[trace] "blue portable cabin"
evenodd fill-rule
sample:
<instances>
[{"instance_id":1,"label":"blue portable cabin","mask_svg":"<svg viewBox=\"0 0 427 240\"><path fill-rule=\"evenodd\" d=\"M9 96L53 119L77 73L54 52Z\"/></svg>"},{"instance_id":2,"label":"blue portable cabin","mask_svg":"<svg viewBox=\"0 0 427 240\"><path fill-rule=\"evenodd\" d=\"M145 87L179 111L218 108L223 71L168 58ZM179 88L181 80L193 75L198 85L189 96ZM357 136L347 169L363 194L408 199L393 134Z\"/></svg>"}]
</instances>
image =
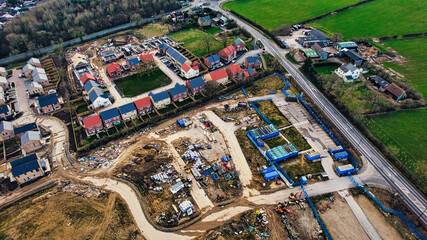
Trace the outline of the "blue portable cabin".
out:
<instances>
[{"instance_id":1,"label":"blue portable cabin","mask_svg":"<svg viewBox=\"0 0 427 240\"><path fill-rule=\"evenodd\" d=\"M312 161L318 159L320 159L321 155L319 154L321 153L315 152L311 153L307 153L306 158L307 156L307 160Z\"/></svg>"},{"instance_id":2,"label":"blue portable cabin","mask_svg":"<svg viewBox=\"0 0 427 240\"><path fill-rule=\"evenodd\" d=\"M288 144L283 145L270 149L266 151L266 154L269 158L270 159L275 162L281 161L294 156L298 155L299 151L298 150L292 143L288 143Z\"/></svg>"},{"instance_id":3,"label":"blue portable cabin","mask_svg":"<svg viewBox=\"0 0 427 240\"><path fill-rule=\"evenodd\" d=\"M230 160L229 156L225 156L221 158L222 162L226 162L230 161Z\"/></svg>"},{"instance_id":4,"label":"blue portable cabin","mask_svg":"<svg viewBox=\"0 0 427 240\"><path fill-rule=\"evenodd\" d=\"M264 174L269 172L276 171L274 167L270 167L262 170L262 174Z\"/></svg>"},{"instance_id":5,"label":"blue portable cabin","mask_svg":"<svg viewBox=\"0 0 427 240\"><path fill-rule=\"evenodd\" d=\"M336 147L329 148L329 150L328 150L330 154L331 154L342 151L344 150L342 146L340 145Z\"/></svg>"},{"instance_id":6,"label":"blue portable cabin","mask_svg":"<svg viewBox=\"0 0 427 240\"><path fill-rule=\"evenodd\" d=\"M307 182L308 181L306 176L302 176L301 178L301 182L302 184L306 184Z\"/></svg>"},{"instance_id":7,"label":"blue portable cabin","mask_svg":"<svg viewBox=\"0 0 427 240\"><path fill-rule=\"evenodd\" d=\"M278 171L270 171L272 172L268 172L265 174L264 175L265 180L268 181L278 178L279 176L277 172Z\"/></svg>"},{"instance_id":8,"label":"blue portable cabin","mask_svg":"<svg viewBox=\"0 0 427 240\"><path fill-rule=\"evenodd\" d=\"M259 139L264 140L269 138L274 137L279 135L279 132L277 128L272 124L257 128L249 131L249 135L257 142L258 146L263 146L264 144L264 142L262 141L257 140Z\"/></svg>"},{"instance_id":9,"label":"blue portable cabin","mask_svg":"<svg viewBox=\"0 0 427 240\"><path fill-rule=\"evenodd\" d=\"M212 179L215 181L217 181L219 178L218 174L215 173L211 175Z\"/></svg>"},{"instance_id":10,"label":"blue portable cabin","mask_svg":"<svg viewBox=\"0 0 427 240\"><path fill-rule=\"evenodd\" d=\"M183 120L179 118L177 120L177 124L181 127L185 127L185 124Z\"/></svg>"},{"instance_id":11,"label":"blue portable cabin","mask_svg":"<svg viewBox=\"0 0 427 240\"><path fill-rule=\"evenodd\" d=\"M341 175L352 174L355 170L353 166L354 165L348 164L346 165L340 166L336 169L339 175Z\"/></svg>"},{"instance_id":12,"label":"blue portable cabin","mask_svg":"<svg viewBox=\"0 0 427 240\"><path fill-rule=\"evenodd\" d=\"M349 155L348 154L346 151L342 151L334 154L334 158L337 160L348 158Z\"/></svg>"}]
</instances>

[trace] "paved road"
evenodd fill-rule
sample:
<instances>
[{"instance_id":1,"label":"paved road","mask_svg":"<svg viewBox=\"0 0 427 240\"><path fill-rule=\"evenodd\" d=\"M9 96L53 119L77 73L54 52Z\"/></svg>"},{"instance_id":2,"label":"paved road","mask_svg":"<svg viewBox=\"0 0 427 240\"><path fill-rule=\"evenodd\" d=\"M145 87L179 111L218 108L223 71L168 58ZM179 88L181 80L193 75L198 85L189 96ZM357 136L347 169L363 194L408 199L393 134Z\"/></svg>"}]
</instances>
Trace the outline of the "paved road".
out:
<instances>
[{"instance_id":1,"label":"paved road","mask_svg":"<svg viewBox=\"0 0 427 240\"><path fill-rule=\"evenodd\" d=\"M280 62L285 68L295 79L298 84L303 88L306 93L313 101L317 105L321 108L328 117L342 133L356 148L361 154L381 175L399 194L415 213L420 216L424 223L427 223L427 215L422 213L427 212L427 201L390 165L387 161L350 123L316 88L294 65L285 58L286 50L281 49L251 26L231 15L227 17L234 19L236 23L250 32L256 39L260 39L268 52L278 58ZM226 12L219 7L220 2L209 1L211 7L226 14Z\"/></svg>"}]
</instances>

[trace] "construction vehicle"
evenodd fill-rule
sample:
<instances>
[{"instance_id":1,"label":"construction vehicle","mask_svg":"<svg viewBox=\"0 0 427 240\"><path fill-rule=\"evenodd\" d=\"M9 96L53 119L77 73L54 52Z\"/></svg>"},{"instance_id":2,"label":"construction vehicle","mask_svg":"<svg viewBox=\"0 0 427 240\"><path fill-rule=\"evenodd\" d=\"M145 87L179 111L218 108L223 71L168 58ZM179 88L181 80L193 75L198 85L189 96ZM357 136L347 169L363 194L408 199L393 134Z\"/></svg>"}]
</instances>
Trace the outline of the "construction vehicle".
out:
<instances>
[{"instance_id":1,"label":"construction vehicle","mask_svg":"<svg viewBox=\"0 0 427 240\"><path fill-rule=\"evenodd\" d=\"M297 195L301 196L302 192L302 191L298 192L296 194L292 193L291 193L289 197L292 201L293 200L295 199L299 196Z\"/></svg>"},{"instance_id":2,"label":"construction vehicle","mask_svg":"<svg viewBox=\"0 0 427 240\"><path fill-rule=\"evenodd\" d=\"M294 216L294 214L292 210L286 208L285 204L279 202L279 203L276 210L279 213L284 213L285 211L291 214L293 218Z\"/></svg>"}]
</instances>

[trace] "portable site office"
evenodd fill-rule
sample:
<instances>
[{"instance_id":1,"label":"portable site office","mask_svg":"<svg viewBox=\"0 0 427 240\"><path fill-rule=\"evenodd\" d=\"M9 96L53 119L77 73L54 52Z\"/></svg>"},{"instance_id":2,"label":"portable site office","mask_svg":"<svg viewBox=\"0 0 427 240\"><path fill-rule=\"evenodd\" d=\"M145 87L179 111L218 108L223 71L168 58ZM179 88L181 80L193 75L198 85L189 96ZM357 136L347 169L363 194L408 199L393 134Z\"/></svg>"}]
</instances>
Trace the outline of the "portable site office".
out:
<instances>
[{"instance_id":1,"label":"portable site office","mask_svg":"<svg viewBox=\"0 0 427 240\"><path fill-rule=\"evenodd\" d=\"M279 135L279 132L277 128L272 124L265 126L251 130L249 132L250 136L256 141L259 146L263 146L265 142L261 142L257 139L261 139L264 140L269 138L274 137Z\"/></svg>"},{"instance_id":2,"label":"portable site office","mask_svg":"<svg viewBox=\"0 0 427 240\"><path fill-rule=\"evenodd\" d=\"M277 162L283 160L284 160L290 157L295 156L299 153L298 149L291 143L290 143L283 145L270 149L266 151L266 154L272 161Z\"/></svg>"}]
</instances>

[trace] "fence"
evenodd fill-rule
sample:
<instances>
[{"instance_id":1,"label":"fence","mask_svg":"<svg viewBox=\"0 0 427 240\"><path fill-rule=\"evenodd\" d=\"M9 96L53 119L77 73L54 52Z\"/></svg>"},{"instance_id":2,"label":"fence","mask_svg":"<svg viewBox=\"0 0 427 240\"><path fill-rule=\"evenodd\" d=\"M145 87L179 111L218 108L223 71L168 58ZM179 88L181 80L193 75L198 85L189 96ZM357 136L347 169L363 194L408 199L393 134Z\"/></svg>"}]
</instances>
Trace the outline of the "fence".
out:
<instances>
[{"instance_id":1,"label":"fence","mask_svg":"<svg viewBox=\"0 0 427 240\"><path fill-rule=\"evenodd\" d=\"M424 236L418 231L415 227L402 213L402 212L390 209L389 209L382 204L365 186L360 185L354 177L350 174L348 176L353 183L356 187L363 190L369 198L379 206L384 212L393 214L398 216L414 233L420 240L425 240Z\"/></svg>"},{"instance_id":2,"label":"fence","mask_svg":"<svg viewBox=\"0 0 427 240\"><path fill-rule=\"evenodd\" d=\"M259 102L269 100L271 100L271 98L266 98L268 99L258 99L260 100L249 101L249 103L263 119L265 121L269 124L272 124L272 122L263 114L262 113L255 105L254 102Z\"/></svg>"},{"instance_id":3,"label":"fence","mask_svg":"<svg viewBox=\"0 0 427 240\"><path fill-rule=\"evenodd\" d=\"M274 74L282 78L286 85L281 89L287 98L295 98L300 101L307 110L318 122L326 132L329 135L336 145L342 145L329 129L327 127L323 122L316 114L308 105L303 99L301 95L292 95L287 93L286 89L290 88L290 84L281 74L277 73ZM357 172L358 164L355 159L351 156L349 156L349 160L353 163L356 170Z\"/></svg>"},{"instance_id":4,"label":"fence","mask_svg":"<svg viewBox=\"0 0 427 240\"><path fill-rule=\"evenodd\" d=\"M318 222L325 234L327 239L330 240L332 240L332 238L325 225L322 220L321 220L319 215L315 207L310 198L303 185L301 183L301 188L309 204L312 209L315 216Z\"/></svg>"}]
</instances>

